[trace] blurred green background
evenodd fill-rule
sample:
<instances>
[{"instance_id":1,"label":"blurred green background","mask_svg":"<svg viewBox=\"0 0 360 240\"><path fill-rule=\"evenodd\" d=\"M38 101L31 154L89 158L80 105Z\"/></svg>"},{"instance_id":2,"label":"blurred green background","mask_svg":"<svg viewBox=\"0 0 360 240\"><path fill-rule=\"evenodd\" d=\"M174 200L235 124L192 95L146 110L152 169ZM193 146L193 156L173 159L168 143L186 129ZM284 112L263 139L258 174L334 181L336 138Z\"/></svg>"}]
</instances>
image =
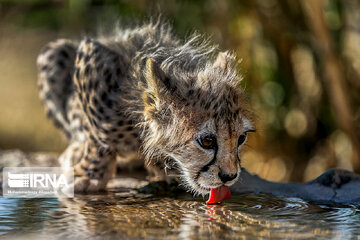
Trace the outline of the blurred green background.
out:
<instances>
[{"instance_id":1,"label":"blurred green background","mask_svg":"<svg viewBox=\"0 0 360 240\"><path fill-rule=\"evenodd\" d=\"M127 25L146 20L151 16L161 15L172 23L177 34L185 38L195 31L206 34L223 50L234 50L242 61L241 67L245 77L243 83L257 116L257 133L252 135L243 156L243 164L251 171L271 180L282 181L305 181L317 176L328 168L339 167L360 172L359 156L360 88L360 0L260 0L256 1L238 0L214 0L194 1L164 0L160 1L138 0L107 1L91 0L46 1L42 0L12 1L0 0L0 149L19 148L26 151L51 151L60 152L67 146L61 135L46 118L37 95L36 82L36 57L41 47L49 41L59 38L69 38L77 40L89 34L93 36L99 32L111 30L117 22Z\"/></svg>"}]
</instances>

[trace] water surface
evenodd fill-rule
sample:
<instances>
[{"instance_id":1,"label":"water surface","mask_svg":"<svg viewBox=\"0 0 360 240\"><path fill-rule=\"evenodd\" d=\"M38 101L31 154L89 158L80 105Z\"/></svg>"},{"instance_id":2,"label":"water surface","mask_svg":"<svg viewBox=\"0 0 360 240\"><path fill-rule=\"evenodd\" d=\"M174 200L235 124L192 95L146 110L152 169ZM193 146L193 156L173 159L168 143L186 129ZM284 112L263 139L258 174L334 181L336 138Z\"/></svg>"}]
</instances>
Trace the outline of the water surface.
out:
<instances>
[{"instance_id":1,"label":"water surface","mask_svg":"<svg viewBox=\"0 0 360 240\"><path fill-rule=\"evenodd\" d=\"M11 239L17 238L40 239L108 239L116 238L137 239L145 238L152 239L164 238L169 239L200 239L217 238L224 239L252 237L258 237L286 239L291 238L350 239L359 239L360 231L360 208L356 206L338 206L312 205L296 198L282 198L260 194L242 194L234 195L222 205L205 206L203 198L194 199L191 195L172 198L114 192L110 192L102 195L78 195L73 199L68 200L48 199L10 199L0 198L0 238Z\"/></svg>"}]
</instances>

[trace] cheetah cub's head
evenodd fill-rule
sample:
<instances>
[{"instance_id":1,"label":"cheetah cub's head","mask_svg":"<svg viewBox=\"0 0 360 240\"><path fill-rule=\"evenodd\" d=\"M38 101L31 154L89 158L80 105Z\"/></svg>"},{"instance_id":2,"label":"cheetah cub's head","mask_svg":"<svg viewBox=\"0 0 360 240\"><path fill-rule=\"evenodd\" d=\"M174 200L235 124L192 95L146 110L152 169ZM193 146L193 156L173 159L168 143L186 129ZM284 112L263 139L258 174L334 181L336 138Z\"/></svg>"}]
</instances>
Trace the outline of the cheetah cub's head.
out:
<instances>
[{"instance_id":1,"label":"cheetah cub's head","mask_svg":"<svg viewBox=\"0 0 360 240\"><path fill-rule=\"evenodd\" d=\"M148 165L166 158L169 165L175 165L183 184L192 191L199 194L207 194L211 189L225 185L229 186L237 181L240 171L240 152L247 138L248 132L254 131L251 122L251 113L247 109L244 96L239 87L241 77L237 74L235 60L233 56L227 53L220 53L214 62L207 62L200 67L191 69L183 66L169 66L164 63L158 64L152 59L147 60L144 74L146 86L146 90L143 94L146 135L144 141L145 152L149 160Z\"/></svg>"}]
</instances>

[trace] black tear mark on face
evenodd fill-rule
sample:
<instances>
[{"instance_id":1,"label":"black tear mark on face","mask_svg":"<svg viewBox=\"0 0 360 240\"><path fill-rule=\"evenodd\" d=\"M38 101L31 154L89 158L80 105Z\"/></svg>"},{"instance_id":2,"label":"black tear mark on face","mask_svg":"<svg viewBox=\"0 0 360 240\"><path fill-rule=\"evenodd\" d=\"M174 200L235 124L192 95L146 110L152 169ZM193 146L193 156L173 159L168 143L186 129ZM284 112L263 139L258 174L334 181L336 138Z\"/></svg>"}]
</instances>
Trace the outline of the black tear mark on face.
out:
<instances>
[{"instance_id":1,"label":"black tear mark on face","mask_svg":"<svg viewBox=\"0 0 360 240\"><path fill-rule=\"evenodd\" d=\"M195 179L196 182L200 176L200 174L209 170L210 166L214 164L216 162L217 156L218 148L217 145L214 149L214 156L212 160L201 168L197 173Z\"/></svg>"}]
</instances>

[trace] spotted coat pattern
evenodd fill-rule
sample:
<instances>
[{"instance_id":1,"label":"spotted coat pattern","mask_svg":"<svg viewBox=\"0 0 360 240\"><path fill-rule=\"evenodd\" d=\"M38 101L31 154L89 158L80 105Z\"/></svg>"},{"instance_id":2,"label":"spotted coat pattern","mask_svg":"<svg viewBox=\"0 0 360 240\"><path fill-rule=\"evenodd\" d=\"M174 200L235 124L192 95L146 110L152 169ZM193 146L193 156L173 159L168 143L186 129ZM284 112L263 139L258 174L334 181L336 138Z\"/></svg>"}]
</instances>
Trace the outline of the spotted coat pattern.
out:
<instances>
[{"instance_id":1,"label":"spotted coat pattern","mask_svg":"<svg viewBox=\"0 0 360 240\"><path fill-rule=\"evenodd\" d=\"M232 122L246 125L243 117L250 115L246 107L243 94L238 91L238 84L241 79L235 70L234 57L228 53L220 53L215 62L209 61L215 50L209 45L200 41L198 36L183 43L175 37L167 24L156 22L132 29L118 30L113 36L95 39L86 38L79 43L63 39L51 42L42 49L37 60L39 74L38 81L39 92L48 116L53 120L56 126L62 129L70 143L68 149L58 158L63 166L68 167L73 166L75 170L75 191L97 191L103 189L114 174L116 156L126 157L130 155L147 160L147 166L153 179L165 179L166 175L163 169L170 167L172 158L178 159L176 154L189 154L187 145L195 134L191 129L199 129L202 123L211 119L216 122ZM183 164L178 161L178 170L183 172ZM231 131L241 131L234 126Z\"/></svg>"}]
</instances>

